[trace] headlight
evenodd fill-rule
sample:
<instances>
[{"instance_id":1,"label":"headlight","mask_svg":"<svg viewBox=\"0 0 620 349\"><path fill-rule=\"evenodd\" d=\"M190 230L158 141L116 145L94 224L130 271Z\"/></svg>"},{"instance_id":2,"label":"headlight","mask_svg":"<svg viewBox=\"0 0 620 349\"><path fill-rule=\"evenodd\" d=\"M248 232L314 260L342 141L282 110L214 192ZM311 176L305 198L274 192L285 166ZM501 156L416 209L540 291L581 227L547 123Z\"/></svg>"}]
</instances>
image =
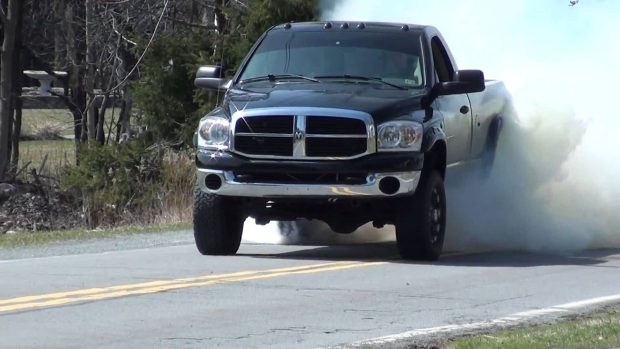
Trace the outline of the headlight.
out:
<instances>
[{"instance_id":1,"label":"headlight","mask_svg":"<svg viewBox=\"0 0 620 349\"><path fill-rule=\"evenodd\" d=\"M201 148L224 149L228 148L230 129L230 124L227 119L219 117L207 117L200 122L198 133L198 147Z\"/></svg>"},{"instance_id":2,"label":"headlight","mask_svg":"<svg viewBox=\"0 0 620 349\"><path fill-rule=\"evenodd\" d=\"M378 150L381 151L419 151L421 148L423 132L423 127L421 123L410 121L394 121L382 124L378 126L377 132Z\"/></svg>"}]
</instances>

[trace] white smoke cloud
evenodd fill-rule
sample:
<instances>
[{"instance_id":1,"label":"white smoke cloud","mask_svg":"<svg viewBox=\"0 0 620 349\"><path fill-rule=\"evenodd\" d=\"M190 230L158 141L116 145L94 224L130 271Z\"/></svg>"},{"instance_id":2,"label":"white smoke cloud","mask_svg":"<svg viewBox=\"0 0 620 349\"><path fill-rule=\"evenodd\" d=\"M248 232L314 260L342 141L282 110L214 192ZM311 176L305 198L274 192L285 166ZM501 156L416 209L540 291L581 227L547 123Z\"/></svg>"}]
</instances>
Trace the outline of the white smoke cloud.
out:
<instances>
[{"instance_id":1,"label":"white smoke cloud","mask_svg":"<svg viewBox=\"0 0 620 349\"><path fill-rule=\"evenodd\" d=\"M459 248L497 247L536 250L560 250L620 246L620 114L615 107L616 86L620 79L620 70L616 68L620 53L620 0L585 0L570 8L566 0L516 0L508 1L486 0L340 0L323 2L324 20L383 21L434 25L443 33L461 69L471 68L484 70L487 77L504 80L513 95L520 122L505 130L493 175L489 182L481 183L472 179L466 180L468 185L450 189L448 193L450 216L448 234L453 246Z\"/></svg>"}]
</instances>

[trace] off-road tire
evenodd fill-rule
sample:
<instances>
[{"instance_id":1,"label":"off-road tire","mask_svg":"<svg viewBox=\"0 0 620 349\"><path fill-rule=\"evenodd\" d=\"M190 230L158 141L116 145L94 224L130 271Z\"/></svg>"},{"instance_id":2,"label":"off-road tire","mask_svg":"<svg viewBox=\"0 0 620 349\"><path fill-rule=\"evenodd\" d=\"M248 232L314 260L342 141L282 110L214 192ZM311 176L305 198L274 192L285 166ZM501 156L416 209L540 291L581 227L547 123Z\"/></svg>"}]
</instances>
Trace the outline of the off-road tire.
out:
<instances>
[{"instance_id":1,"label":"off-road tire","mask_svg":"<svg viewBox=\"0 0 620 349\"><path fill-rule=\"evenodd\" d=\"M437 171L433 170L423 175L415 194L413 197L403 199L398 211L395 223L395 227L398 249L402 258L411 260L434 261L440 257L442 251L445 233L446 221L446 200L443 179Z\"/></svg>"},{"instance_id":2,"label":"off-road tire","mask_svg":"<svg viewBox=\"0 0 620 349\"><path fill-rule=\"evenodd\" d=\"M194 194L194 206L193 219L194 235L196 246L199 252L204 255L233 255L238 251L241 241L243 229L244 218L238 210L239 208L231 205L231 198L224 197L206 193L196 187Z\"/></svg>"}]
</instances>

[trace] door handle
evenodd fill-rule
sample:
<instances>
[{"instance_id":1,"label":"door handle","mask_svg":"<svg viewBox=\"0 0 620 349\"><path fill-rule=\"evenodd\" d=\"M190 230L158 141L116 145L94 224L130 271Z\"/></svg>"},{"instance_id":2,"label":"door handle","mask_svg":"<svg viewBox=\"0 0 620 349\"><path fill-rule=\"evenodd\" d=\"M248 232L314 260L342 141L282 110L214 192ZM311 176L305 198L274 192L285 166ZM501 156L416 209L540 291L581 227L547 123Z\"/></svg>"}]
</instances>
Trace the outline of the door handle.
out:
<instances>
[{"instance_id":1,"label":"door handle","mask_svg":"<svg viewBox=\"0 0 620 349\"><path fill-rule=\"evenodd\" d=\"M469 113L470 109L468 106L465 105L461 107L460 110L461 113L466 115L467 114Z\"/></svg>"}]
</instances>

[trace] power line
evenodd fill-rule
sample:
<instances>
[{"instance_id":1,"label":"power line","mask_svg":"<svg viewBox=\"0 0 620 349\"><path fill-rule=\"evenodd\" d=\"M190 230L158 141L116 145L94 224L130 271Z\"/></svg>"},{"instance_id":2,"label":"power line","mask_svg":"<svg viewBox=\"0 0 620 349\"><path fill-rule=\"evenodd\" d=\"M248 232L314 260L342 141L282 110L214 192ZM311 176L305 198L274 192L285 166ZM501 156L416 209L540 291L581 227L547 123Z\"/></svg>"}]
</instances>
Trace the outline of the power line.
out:
<instances>
[{"instance_id":1,"label":"power line","mask_svg":"<svg viewBox=\"0 0 620 349\"><path fill-rule=\"evenodd\" d=\"M126 77L121 80L117 85L105 92L108 93L118 88L124 84L136 70L145 56L152 43L153 42L159 27L161 23L169 3L169 0L164 0L164 6L151 36L144 50L138 59L136 63L126 76Z\"/></svg>"}]
</instances>

